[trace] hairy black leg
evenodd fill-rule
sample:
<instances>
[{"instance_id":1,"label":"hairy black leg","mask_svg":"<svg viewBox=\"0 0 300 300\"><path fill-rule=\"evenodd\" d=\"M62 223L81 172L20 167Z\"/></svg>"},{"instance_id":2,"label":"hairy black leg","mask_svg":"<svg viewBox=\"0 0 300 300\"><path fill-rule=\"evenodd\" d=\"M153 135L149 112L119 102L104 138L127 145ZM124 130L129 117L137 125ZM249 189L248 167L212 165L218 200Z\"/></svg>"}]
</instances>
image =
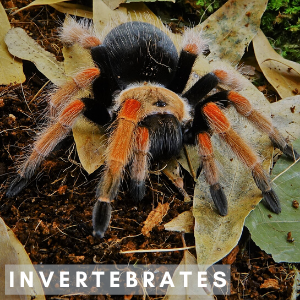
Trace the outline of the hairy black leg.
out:
<instances>
[{"instance_id":1,"label":"hairy black leg","mask_svg":"<svg viewBox=\"0 0 300 300\"><path fill-rule=\"evenodd\" d=\"M168 88L176 93L182 93L190 76L193 65L197 57L197 55L191 52L187 51L183 49L180 54L178 63L174 79L168 87Z\"/></svg>"},{"instance_id":2,"label":"hairy black leg","mask_svg":"<svg viewBox=\"0 0 300 300\"><path fill-rule=\"evenodd\" d=\"M94 100L96 99L87 98L83 98L82 100L85 105L85 108L83 112L83 115L91 121L97 124L102 126L107 124L111 121L111 117L105 105L99 101Z\"/></svg>"},{"instance_id":3,"label":"hairy black leg","mask_svg":"<svg viewBox=\"0 0 300 300\"><path fill-rule=\"evenodd\" d=\"M192 106L195 106L199 101L199 99L201 99L207 95L211 90L217 86L219 82L219 78L212 72L207 74L202 77L187 91L183 94L183 97L187 98L189 102Z\"/></svg>"},{"instance_id":4,"label":"hairy black leg","mask_svg":"<svg viewBox=\"0 0 300 300\"><path fill-rule=\"evenodd\" d=\"M101 45L91 49L91 54L93 59L101 71L100 75L93 83L93 87L94 99L99 102L104 104L106 108L112 106L112 101L113 97L112 96L115 91L119 89L119 87L114 77L110 67L109 60L105 46Z\"/></svg>"}]
</instances>

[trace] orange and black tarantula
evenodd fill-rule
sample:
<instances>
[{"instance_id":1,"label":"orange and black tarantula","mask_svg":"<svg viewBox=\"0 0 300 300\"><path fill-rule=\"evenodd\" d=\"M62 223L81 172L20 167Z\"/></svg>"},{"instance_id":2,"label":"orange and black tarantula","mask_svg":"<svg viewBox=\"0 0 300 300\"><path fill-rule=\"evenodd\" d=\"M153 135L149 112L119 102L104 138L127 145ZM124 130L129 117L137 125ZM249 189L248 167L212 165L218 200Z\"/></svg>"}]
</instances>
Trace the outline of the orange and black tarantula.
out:
<instances>
[{"instance_id":1,"label":"orange and black tarantula","mask_svg":"<svg viewBox=\"0 0 300 300\"><path fill-rule=\"evenodd\" d=\"M233 90L222 90L215 93L210 92L219 84L226 84L231 80L229 72L221 69L212 71L201 78L188 90L186 86L196 59L204 50L203 43L188 30L184 35L180 54L167 33L148 23L135 21L123 23L110 31L101 42L86 25L75 22L61 31L61 39L67 45L78 43L85 48L89 48L96 67L82 70L70 81L59 88L51 96L49 107L50 122L48 126L36 140L30 154L21 167L17 176L11 184L6 195L12 197L19 193L27 184L41 162L70 131L77 118L82 115L92 122L108 128L109 136L105 159L105 167L96 192L96 202L93 212L93 227L95 236L103 237L108 227L111 216L111 202L117 195L125 167L129 166L131 176L131 192L134 199L139 201L144 197L149 161L178 155L184 143L195 144L198 148L201 165L198 173L203 170L210 189L211 196L220 215L226 215L228 206L226 196L220 183L211 140L212 133L217 134L250 170L255 181L271 211L277 213L281 212L280 203L260 162L258 155L234 130L224 113L224 109L229 105L233 105L238 113L246 118L260 130L268 135L275 146L292 159L299 158L299 154L288 145L283 137L267 118L257 111L245 97ZM93 97L74 100L79 91L92 85Z\"/></svg>"}]
</instances>

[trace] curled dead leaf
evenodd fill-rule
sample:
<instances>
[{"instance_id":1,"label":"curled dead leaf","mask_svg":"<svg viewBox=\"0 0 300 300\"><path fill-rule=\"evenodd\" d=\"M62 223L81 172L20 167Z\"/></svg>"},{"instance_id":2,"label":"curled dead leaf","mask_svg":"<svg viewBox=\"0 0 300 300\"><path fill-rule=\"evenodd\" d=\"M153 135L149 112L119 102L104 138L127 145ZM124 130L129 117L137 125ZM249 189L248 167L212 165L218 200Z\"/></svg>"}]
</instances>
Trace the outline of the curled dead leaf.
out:
<instances>
[{"instance_id":1,"label":"curled dead leaf","mask_svg":"<svg viewBox=\"0 0 300 300\"><path fill-rule=\"evenodd\" d=\"M188 233L192 233L194 229L194 219L193 215L191 211L185 211L169 222L164 225L165 229L165 230L172 231L176 231Z\"/></svg>"},{"instance_id":2,"label":"curled dead leaf","mask_svg":"<svg viewBox=\"0 0 300 300\"><path fill-rule=\"evenodd\" d=\"M148 237L150 236L150 232L153 228L154 227L160 224L164 216L167 212L169 209L169 203L165 203L163 204L159 203L157 207L153 210L151 211L146 220L142 229L142 234Z\"/></svg>"},{"instance_id":3,"label":"curled dead leaf","mask_svg":"<svg viewBox=\"0 0 300 300\"><path fill-rule=\"evenodd\" d=\"M282 98L289 97L295 95L295 91L300 90L300 64L289 60L285 59L274 50L270 44L267 38L261 30L259 30L258 33L253 40L253 45L255 53L256 58L259 65L266 78L269 82L276 90Z\"/></svg>"},{"instance_id":4,"label":"curled dead leaf","mask_svg":"<svg viewBox=\"0 0 300 300\"><path fill-rule=\"evenodd\" d=\"M260 285L260 289L278 289L279 291L280 287L277 279L267 279Z\"/></svg>"}]
</instances>

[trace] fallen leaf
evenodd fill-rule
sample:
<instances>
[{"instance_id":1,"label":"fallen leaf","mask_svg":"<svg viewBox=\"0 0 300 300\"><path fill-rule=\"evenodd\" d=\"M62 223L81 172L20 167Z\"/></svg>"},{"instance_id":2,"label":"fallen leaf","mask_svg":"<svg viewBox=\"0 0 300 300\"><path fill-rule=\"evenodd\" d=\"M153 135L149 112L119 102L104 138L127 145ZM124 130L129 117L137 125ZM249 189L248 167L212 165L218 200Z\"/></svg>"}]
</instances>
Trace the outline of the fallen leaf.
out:
<instances>
[{"instance_id":1,"label":"fallen leaf","mask_svg":"<svg viewBox=\"0 0 300 300\"><path fill-rule=\"evenodd\" d=\"M227 264L231 265L232 264L236 261L236 257L239 252L239 249L240 251L238 244L237 246L233 248L231 252L225 257L222 260L222 264Z\"/></svg>"},{"instance_id":2,"label":"fallen leaf","mask_svg":"<svg viewBox=\"0 0 300 300\"><path fill-rule=\"evenodd\" d=\"M283 155L276 163L272 171L273 187L280 200L282 208L282 212L278 215L271 213L261 204L250 214L246 220L245 224L251 233L251 237L256 244L263 250L268 253L272 254L273 259L277 262L300 262L300 249L298 246L300 239L300 226L299 209L295 209L293 206L293 200L300 200L299 193L300 162L293 163ZM300 149L300 138L292 144L297 150ZM287 241L288 232L292 232L292 237L295 239L293 243ZM270 214L272 217L268 218Z\"/></svg>"},{"instance_id":3,"label":"fallen leaf","mask_svg":"<svg viewBox=\"0 0 300 300\"><path fill-rule=\"evenodd\" d=\"M275 88L279 95L283 98L293 96L296 94L292 91L300 90L300 64L289 60L285 59L274 50L270 44L267 38L260 29L257 34L253 40L253 45L255 53L256 58L263 73L270 84Z\"/></svg>"},{"instance_id":4,"label":"fallen leaf","mask_svg":"<svg viewBox=\"0 0 300 300\"><path fill-rule=\"evenodd\" d=\"M189 202L187 201L191 201L191 200L189 196L185 190L183 184L183 179L180 173L180 167L176 159L171 159L171 160L167 162L167 165L162 171L177 188L180 193L180 194L184 196L184 201Z\"/></svg>"},{"instance_id":5,"label":"fallen leaf","mask_svg":"<svg viewBox=\"0 0 300 300\"><path fill-rule=\"evenodd\" d=\"M127 12L126 8L119 8L119 9L114 11L114 10L110 8L107 4L100 0L93 0L93 21L94 27L97 33L103 35L101 36L105 36L111 28L118 25L122 20L126 20L127 16Z\"/></svg>"},{"instance_id":6,"label":"fallen leaf","mask_svg":"<svg viewBox=\"0 0 300 300\"><path fill-rule=\"evenodd\" d=\"M202 287L198 287L198 280L197 276L188 276L188 287L184 288L182 285L183 281L183 277L179 272L193 272L193 274L198 274L199 269L198 268L196 259L189 251L184 251L184 255L182 260L176 269L173 275L172 280L174 284L174 288L169 285L164 300L211 300L216 299L212 296L207 294Z\"/></svg>"},{"instance_id":7,"label":"fallen leaf","mask_svg":"<svg viewBox=\"0 0 300 300\"><path fill-rule=\"evenodd\" d=\"M25 9L26 9L32 6L43 5L49 5L62 2L67 1L71 1L69 0L36 0L32 2L26 6L19 9L12 14L14 15Z\"/></svg>"},{"instance_id":8,"label":"fallen leaf","mask_svg":"<svg viewBox=\"0 0 300 300\"><path fill-rule=\"evenodd\" d=\"M62 2L58 3L49 5L58 11L61 12L65 14L69 14L81 17L92 19L93 15L92 8L89 7L84 5L69 3Z\"/></svg>"},{"instance_id":9,"label":"fallen leaf","mask_svg":"<svg viewBox=\"0 0 300 300\"><path fill-rule=\"evenodd\" d=\"M107 147L107 139L104 128L98 126L89 121L83 117L79 117L72 129L78 155L83 168L90 174L96 170L104 163L105 159L104 154Z\"/></svg>"},{"instance_id":10,"label":"fallen leaf","mask_svg":"<svg viewBox=\"0 0 300 300\"><path fill-rule=\"evenodd\" d=\"M8 18L4 9L0 2L0 29L1 27L0 34L0 55L1 59L0 64L0 85L7 85L17 83L23 83L26 79L23 71L22 62L18 59L14 57L8 52L6 44L4 42L5 37L7 33L10 29L10 24Z\"/></svg>"},{"instance_id":11,"label":"fallen leaf","mask_svg":"<svg viewBox=\"0 0 300 300\"><path fill-rule=\"evenodd\" d=\"M36 66L39 71L40 71L49 79L56 85L61 85L66 81L66 77L64 73L63 63L58 62L53 54L43 49L36 41L29 37L25 31L21 28L14 28L9 30L5 38L5 42L8 48L9 52L19 58L33 62Z\"/></svg>"},{"instance_id":12,"label":"fallen leaf","mask_svg":"<svg viewBox=\"0 0 300 300\"><path fill-rule=\"evenodd\" d=\"M164 225L165 229L165 230L172 231L176 231L188 233L192 233L194 230L194 219L193 215L191 211L186 211L180 214L172 220Z\"/></svg>"},{"instance_id":13,"label":"fallen leaf","mask_svg":"<svg viewBox=\"0 0 300 300\"><path fill-rule=\"evenodd\" d=\"M153 228L161 223L164 216L167 212L169 209L169 203L163 203L165 204L158 203L158 205L155 209L151 211L146 220L142 229L142 234L148 237L150 236L150 232Z\"/></svg>"},{"instance_id":14,"label":"fallen leaf","mask_svg":"<svg viewBox=\"0 0 300 300\"><path fill-rule=\"evenodd\" d=\"M0 257L0 267L2 271L0 273L0 299L13 300L31 300L29 299L43 300L45 299L43 289L39 278L34 268L30 259L23 246L16 237L12 231L12 230L7 227L6 226L2 218L0 218L0 250L1 248ZM21 292L26 295L5 295L5 274L5 265L27 265L27 270L33 271L34 281L33 279L34 284L33 288L26 286L24 291ZM20 292L24 289L21 288Z\"/></svg>"},{"instance_id":15,"label":"fallen leaf","mask_svg":"<svg viewBox=\"0 0 300 300\"><path fill-rule=\"evenodd\" d=\"M277 279L267 279L260 285L260 289L280 289L280 287Z\"/></svg>"},{"instance_id":16,"label":"fallen leaf","mask_svg":"<svg viewBox=\"0 0 300 300\"><path fill-rule=\"evenodd\" d=\"M289 97L273 103L271 105L271 110L272 120L274 124L281 133L290 140L294 140L300 137L300 95L297 96ZM291 107L293 109L293 113L292 111ZM299 151L300 153L300 148Z\"/></svg>"},{"instance_id":17,"label":"fallen leaf","mask_svg":"<svg viewBox=\"0 0 300 300\"><path fill-rule=\"evenodd\" d=\"M184 148L181 150L180 155L178 158L178 161L182 167L188 171L194 179L196 181L197 170L198 170L200 164L200 160L198 152L197 146L189 145L184 145Z\"/></svg>"},{"instance_id":18,"label":"fallen leaf","mask_svg":"<svg viewBox=\"0 0 300 300\"><path fill-rule=\"evenodd\" d=\"M106 5L111 9L113 10L119 7L121 5L119 4L126 3L126 0L103 0L102 2Z\"/></svg>"},{"instance_id":19,"label":"fallen leaf","mask_svg":"<svg viewBox=\"0 0 300 300\"><path fill-rule=\"evenodd\" d=\"M204 37L210 40L209 47L211 52L208 56L208 60L220 60L225 61L235 66L240 60L245 51L245 47L247 47L259 29L261 17L265 10L268 0L257 0L253 1L243 0L235 1L237 0L230 0L202 23L197 26L194 30L203 31Z\"/></svg>"}]
</instances>

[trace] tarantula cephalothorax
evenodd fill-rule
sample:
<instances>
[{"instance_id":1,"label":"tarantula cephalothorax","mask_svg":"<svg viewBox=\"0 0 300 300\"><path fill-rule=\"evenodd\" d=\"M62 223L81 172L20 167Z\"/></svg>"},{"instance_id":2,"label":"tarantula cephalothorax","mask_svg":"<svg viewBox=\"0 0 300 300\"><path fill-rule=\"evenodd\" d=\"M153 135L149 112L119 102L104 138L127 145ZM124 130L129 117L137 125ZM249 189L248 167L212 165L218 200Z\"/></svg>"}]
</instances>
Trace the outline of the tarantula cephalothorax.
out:
<instances>
[{"instance_id":1,"label":"tarantula cephalothorax","mask_svg":"<svg viewBox=\"0 0 300 300\"><path fill-rule=\"evenodd\" d=\"M279 200L271 187L270 181L264 171L257 155L252 149L233 129L223 111L229 104L233 105L238 113L245 117L260 130L268 134L273 144L293 159L300 157L287 143L271 122L251 106L247 99L235 91L223 91L207 96L218 84L227 83L231 80L229 72L222 70L216 70L203 76L187 91L183 92L197 56L203 52L204 48L200 39L189 30L184 34L181 52L179 56L174 44L168 34L150 24L136 21L123 23L110 31L101 42L86 25L74 22L70 25L65 26L61 33L61 39L67 45L78 43L85 48L89 48L96 66L82 71L51 95L49 112L51 121L46 129L37 139L30 154L21 167L17 176L11 184L7 192L8 197L14 196L25 187L41 162L70 131L78 116L83 115L89 120L101 126L106 126L111 124L104 170L96 194L97 199L93 212L93 221L94 235L102 237L108 227L111 215L111 202L117 194L125 167L130 164L132 197L140 201L145 195L145 181L148 171L149 157L155 159L174 156L178 154L184 142L197 144L199 155L212 198L221 216L227 214L227 200L219 181L211 140L212 131L222 138L236 155L251 171L256 184L261 191L270 209L277 214L281 211ZM74 99L79 90L87 87L92 84L93 98Z\"/></svg>"}]
</instances>

